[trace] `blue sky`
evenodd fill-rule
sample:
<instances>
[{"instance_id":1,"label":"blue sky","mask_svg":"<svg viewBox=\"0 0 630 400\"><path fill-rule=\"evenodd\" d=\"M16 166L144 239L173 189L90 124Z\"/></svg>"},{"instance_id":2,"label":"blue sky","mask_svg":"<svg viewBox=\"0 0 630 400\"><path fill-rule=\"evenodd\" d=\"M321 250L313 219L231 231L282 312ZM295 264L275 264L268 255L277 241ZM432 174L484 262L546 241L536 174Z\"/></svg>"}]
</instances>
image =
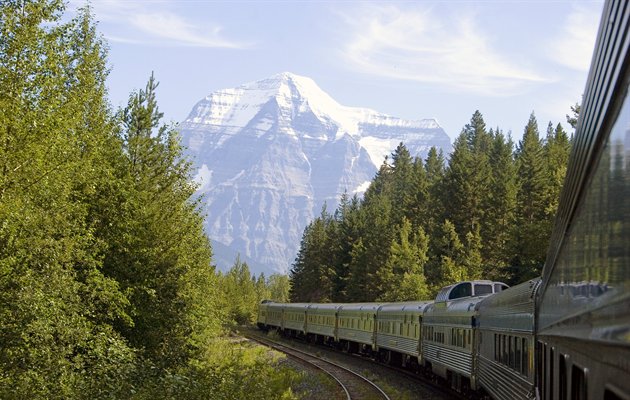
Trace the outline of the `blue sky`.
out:
<instances>
[{"instance_id":1,"label":"blue sky","mask_svg":"<svg viewBox=\"0 0 630 400\"><path fill-rule=\"evenodd\" d=\"M197 101L215 90L232 87L286 71L313 78L321 88L343 105L370 108L395 116L410 119L436 118L453 140L475 111L480 109L488 126L510 131L515 140L519 140L530 113L535 111L542 135L549 121L566 124L565 116L583 92L603 2L599 1L409 1L403 2L355 1L263 1L153 0L91 0L96 19L110 47L109 62L112 69L108 82L111 101L114 106L124 106L131 90L143 87L152 70L160 82L158 102L167 119L176 122L183 121ZM69 10L73 10L84 1L70 0Z\"/></svg>"}]
</instances>

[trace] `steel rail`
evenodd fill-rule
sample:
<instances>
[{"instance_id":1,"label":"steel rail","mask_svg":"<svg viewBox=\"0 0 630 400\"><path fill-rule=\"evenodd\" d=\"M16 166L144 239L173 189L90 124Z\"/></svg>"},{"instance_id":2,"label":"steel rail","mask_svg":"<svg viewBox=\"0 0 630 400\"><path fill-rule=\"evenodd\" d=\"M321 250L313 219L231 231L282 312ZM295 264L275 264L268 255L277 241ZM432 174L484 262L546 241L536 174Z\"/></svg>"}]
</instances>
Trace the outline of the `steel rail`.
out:
<instances>
[{"instance_id":1,"label":"steel rail","mask_svg":"<svg viewBox=\"0 0 630 400\"><path fill-rule=\"evenodd\" d=\"M348 400L355 398L362 399L366 398L364 393L356 394L353 398L353 393L359 391L348 387L350 382L343 383L337 376L340 372L360 382L364 385L369 385L372 392L376 394L376 397L370 397L370 399L381 398L379 399L390 400L389 396L377 385L373 382L365 377L343 366L336 363L308 353L299 349L272 341L268 339L263 339L249 334L245 336L249 339L264 345L275 349L290 356L309 364L321 370L331 376L342 387L346 394Z\"/></svg>"}]
</instances>

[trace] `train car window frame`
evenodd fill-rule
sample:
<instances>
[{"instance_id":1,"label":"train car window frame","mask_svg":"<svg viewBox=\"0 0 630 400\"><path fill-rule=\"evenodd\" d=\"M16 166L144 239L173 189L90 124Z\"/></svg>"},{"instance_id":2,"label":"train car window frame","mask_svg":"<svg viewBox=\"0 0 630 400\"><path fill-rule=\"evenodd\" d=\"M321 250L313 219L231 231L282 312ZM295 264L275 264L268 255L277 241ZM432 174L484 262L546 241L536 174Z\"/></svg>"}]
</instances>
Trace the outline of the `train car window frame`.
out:
<instances>
[{"instance_id":1,"label":"train car window frame","mask_svg":"<svg viewBox=\"0 0 630 400\"><path fill-rule=\"evenodd\" d=\"M544 345L541 341L537 341L536 346L536 369L535 371L536 379L535 379L538 392L540 396L544 395L544 364L543 360L544 356Z\"/></svg>"},{"instance_id":2,"label":"train car window frame","mask_svg":"<svg viewBox=\"0 0 630 400\"><path fill-rule=\"evenodd\" d=\"M530 366L529 353L529 344L527 338L521 338L522 346L522 372L524 376L529 377Z\"/></svg>"},{"instance_id":3,"label":"train car window frame","mask_svg":"<svg viewBox=\"0 0 630 400\"><path fill-rule=\"evenodd\" d=\"M550 345L549 352L549 356L548 360L549 364L549 387L550 399L553 399L555 394L554 390L555 376L555 347L551 346Z\"/></svg>"},{"instance_id":4,"label":"train car window frame","mask_svg":"<svg viewBox=\"0 0 630 400\"><path fill-rule=\"evenodd\" d=\"M514 337L515 350L514 365L514 369L520 373L522 373L522 353L521 355L522 349L522 343L520 339L520 337Z\"/></svg>"},{"instance_id":5,"label":"train car window frame","mask_svg":"<svg viewBox=\"0 0 630 400\"><path fill-rule=\"evenodd\" d=\"M474 296L479 296L483 295L492 294L493 292L493 285L491 284L486 284L476 283L474 286Z\"/></svg>"},{"instance_id":6,"label":"train car window frame","mask_svg":"<svg viewBox=\"0 0 630 400\"><path fill-rule=\"evenodd\" d=\"M499 360L499 335L495 333L494 334L494 361L498 362Z\"/></svg>"},{"instance_id":7,"label":"train car window frame","mask_svg":"<svg viewBox=\"0 0 630 400\"><path fill-rule=\"evenodd\" d=\"M559 366L558 364L559 380L558 386L559 392L559 400L568 400L568 389L567 370L566 355L562 354L559 354Z\"/></svg>"},{"instance_id":8,"label":"train car window frame","mask_svg":"<svg viewBox=\"0 0 630 400\"><path fill-rule=\"evenodd\" d=\"M470 282L462 282L454 287L451 291L448 298L450 300L455 299L472 296L473 292L472 283Z\"/></svg>"},{"instance_id":9,"label":"train car window frame","mask_svg":"<svg viewBox=\"0 0 630 400\"><path fill-rule=\"evenodd\" d=\"M579 365L573 364L571 374L571 391L570 395L571 399L576 400L587 400L587 386L587 370Z\"/></svg>"}]
</instances>

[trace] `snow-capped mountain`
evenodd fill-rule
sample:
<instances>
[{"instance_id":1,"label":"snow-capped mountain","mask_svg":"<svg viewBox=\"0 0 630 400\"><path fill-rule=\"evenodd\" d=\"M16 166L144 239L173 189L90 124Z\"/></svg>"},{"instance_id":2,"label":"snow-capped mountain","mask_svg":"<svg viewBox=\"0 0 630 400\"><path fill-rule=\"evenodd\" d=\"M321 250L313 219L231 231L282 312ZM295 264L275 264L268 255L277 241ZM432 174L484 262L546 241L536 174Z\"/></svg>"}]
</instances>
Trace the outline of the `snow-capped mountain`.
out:
<instances>
[{"instance_id":1,"label":"snow-capped mountain","mask_svg":"<svg viewBox=\"0 0 630 400\"><path fill-rule=\"evenodd\" d=\"M365 190L384 159L402 141L412 154L425 157L430 147L435 146L449 152L451 148L449 137L434 119L411 121L393 117L368 109L342 106L320 89L312 79L288 73L282 73L266 79L215 92L198 102L180 128L183 142L197 169L196 179L200 185L199 192L205 197L206 229L214 244L215 260L222 269L229 268L238 252L255 272L286 272L294 260L304 228L320 211L325 201L330 211L334 210L342 193L346 191L351 195Z\"/></svg>"}]
</instances>

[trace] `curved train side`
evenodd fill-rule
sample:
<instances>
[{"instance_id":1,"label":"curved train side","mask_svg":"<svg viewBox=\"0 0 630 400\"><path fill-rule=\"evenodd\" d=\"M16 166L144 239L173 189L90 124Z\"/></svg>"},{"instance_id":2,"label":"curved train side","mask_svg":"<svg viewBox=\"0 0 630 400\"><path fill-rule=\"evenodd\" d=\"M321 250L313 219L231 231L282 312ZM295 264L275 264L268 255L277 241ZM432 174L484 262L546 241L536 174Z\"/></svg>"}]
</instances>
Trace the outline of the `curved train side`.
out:
<instances>
[{"instance_id":1,"label":"curved train side","mask_svg":"<svg viewBox=\"0 0 630 400\"><path fill-rule=\"evenodd\" d=\"M399 365L431 373L444 379L455 389L464 392L480 389L476 363L479 336L476 332L479 318L478 306L495 293L500 293L509 302L509 291L504 283L481 280L460 283L443 288L435 301L384 303L358 303L336 304L263 302L260 306L257 324L262 330L274 329L289 337L301 337L314 342L324 343L345 351L372 355L387 363ZM533 312L529 315L533 321Z\"/></svg>"}]
</instances>

